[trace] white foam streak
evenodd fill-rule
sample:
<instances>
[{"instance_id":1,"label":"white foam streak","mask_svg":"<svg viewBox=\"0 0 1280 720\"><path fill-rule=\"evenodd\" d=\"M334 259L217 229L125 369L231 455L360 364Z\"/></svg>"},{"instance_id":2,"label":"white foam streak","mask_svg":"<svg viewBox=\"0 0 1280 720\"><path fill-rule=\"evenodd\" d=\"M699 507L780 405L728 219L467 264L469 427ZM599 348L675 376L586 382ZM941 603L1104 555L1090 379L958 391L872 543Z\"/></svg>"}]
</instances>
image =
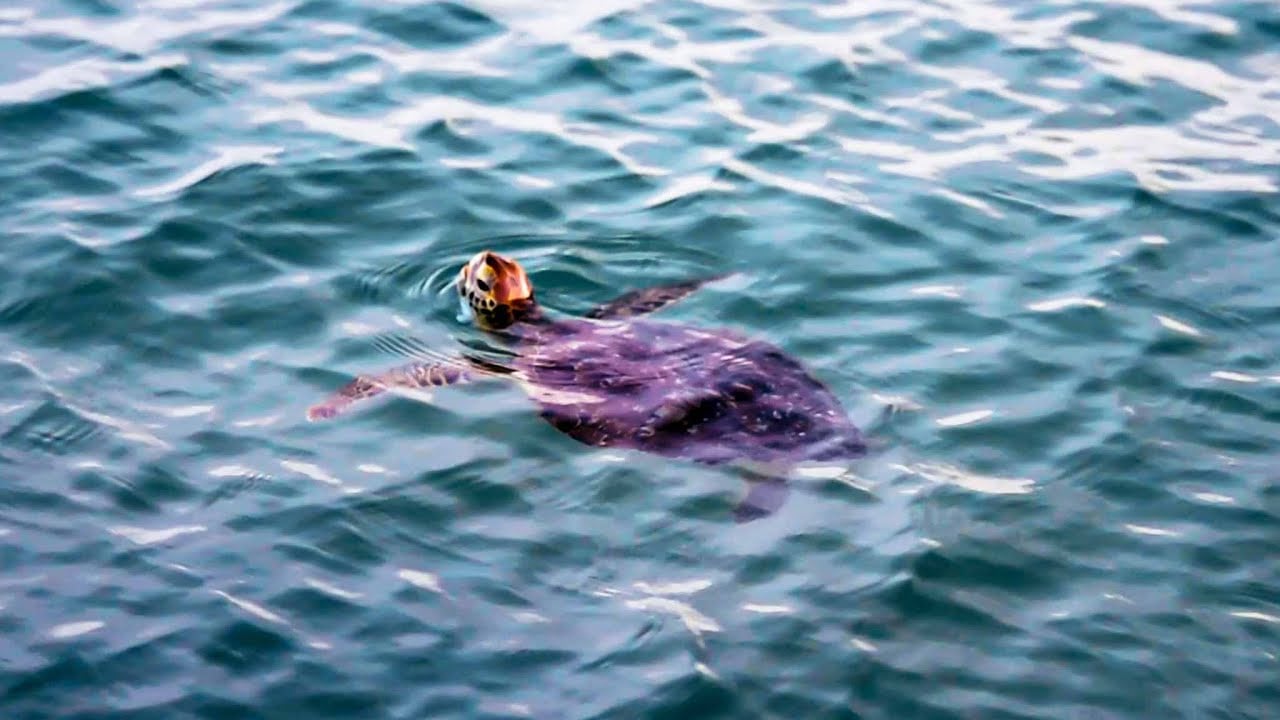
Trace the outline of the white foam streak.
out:
<instances>
[{"instance_id":1,"label":"white foam streak","mask_svg":"<svg viewBox=\"0 0 1280 720\"><path fill-rule=\"evenodd\" d=\"M1240 383L1257 383L1261 381L1259 377L1231 371L1214 371L1211 375L1212 378Z\"/></svg>"},{"instance_id":2,"label":"white foam streak","mask_svg":"<svg viewBox=\"0 0 1280 720\"><path fill-rule=\"evenodd\" d=\"M204 404L192 404L194 405L172 406L161 406L153 405L141 406L148 410L155 412L166 417L179 419L211 414L215 409L214 405Z\"/></svg>"},{"instance_id":3,"label":"white foam streak","mask_svg":"<svg viewBox=\"0 0 1280 720\"><path fill-rule=\"evenodd\" d=\"M343 482L318 466L314 464L291 460L283 460L280 464L285 468L303 475L309 478L328 485L339 486L343 485Z\"/></svg>"},{"instance_id":4,"label":"white foam streak","mask_svg":"<svg viewBox=\"0 0 1280 720\"><path fill-rule=\"evenodd\" d=\"M293 101L269 109L259 110L251 114L251 120L259 124L295 122L313 131L365 144L408 150L412 147L404 138L403 130L392 125L352 118L346 118L322 113L305 102Z\"/></svg>"},{"instance_id":5,"label":"white foam streak","mask_svg":"<svg viewBox=\"0 0 1280 720\"><path fill-rule=\"evenodd\" d=\"M1280 617L1256 611L1234 611L1230 613L1231 616L1243 619L1257 620L1270 623L1280 624Z\"/></svg>"},{"instance_id":6,"label":"white foam streak","mask_svg":"<svg viewBox=\"0 0 1280 720\"><path fill-rule=\"evenodd\" d=\"M1259 81L1233 75L1213 63L1124 43L1092 39L1072 31L1072 24L1093 18L1090 12L1070 12L1032 20L1007 7L965 0L940 0L934 5L913 4L908 14L895 2L852 3L815 12L833 18L860 18L858 51L833 48L828 52L855 66L864 62L905 62L944 83L944 87L888 98L881 103L958 121L961 129L932 135L932 140L955 144L953 148L928 150L871 139L838 138L845 151L883 159L881 170L929 179L966 164L983 161L1014 162L1016 154L1044 154L1056 162L1022 163L1023 171L1054 179L1086 179L1110 173L1130 173L1151 190L1229 190L1249 192L1275 192L1278 184L1273 174L1224 169L1221 162L1238 162L1245 147L1254 166L1280 163L1280 142L1257 135L1249 118L1280 116L1280 85L1270 67L1259 72ZM1048 48L1070 44L1102 72L1141 85L1165 79L1219 100L1181 123L1167 125L1107 123L1105 127L1086 128L1038 127L1031 116L1005 119L978 118L957 109L956 95L968 91L983 91L1046 115L1066 109L1061 101L1013 90L1004 78L984 68L958 65L932 66L914 58L896 58L888 40L906 28L900 23L876 19L877 11L892 11L915 28L938 19L995 32L1012 46ZM1236 32L1234 20L1185 8L1179 0L1121 0L1150 9L1173 21L1198 25L1224 33ZM825 43L842 33L802 33L770 20L766 40L775 44L791 42L826 49ZM822 96L803 96L807 102L859 117L864 109ZM1077 79L1048 77L1040 84L1073 89L1081 86ZM1079 109L1101 116L1115 115L1110 107L1082 104Z\"/></svg>"},{"instance_id":7,"label":"white foam streak","mask_svg":"<svg viewBox=\"0 0 1280 720\"><path fill-rule=\"evenodd\" d=\"M1179 535L1177 532L1161 528L1132 524L1125 524L1125 529L1135 534L1151 536L1170 537L1175 537Z\"/></svg>"},{"instance_id":8,"label":"white foam streak","mask_svg":"<svg viewBox=\"0 0 1280 720\"><path fill-rule=\"evenodd\" d=\"M729 192L735 189L732 184L711 177L693 176L676 179L665 188L655 193L643 201L643 206L647 208L655 207L695 194L719 191L720 192Z\"/></svg>"},{"instance_id":9,"label":"white foam streak","mask_svg":"<svg viewBox=\"0 0 1280 720\"><path fill-rule=\"evenodd\" d=\"M264 416L234 421L233 426L241 428L266 427L276 424L282 417L278 414L274 414Z\"/></svg>"},{"instance_id":10,"label":"white foam streak","mask_svg":"<svg viewBox=\"0 0 1280 720\"><path fill-rule=\"evenodd\" d=\"M467 45L460 48L441 51L417 48L400 44L391 49L377 45L365 44L344 51L342 55L366 53L386 63L401 74L427 72L435 74L446 73L455 73L473 78L496 78L510 75L510 71L501 65L501 60L497 58L499 51L509 43L509 38L504 35L485 41ZM490 57L495 58L492 63L484 61Z\"/></svg>"},{"instance_id":11,"label":"white foam streak","mask_svg":"<svg viewBox=\"0 0 1280 720\"><path fill-rule=\"evenodd\" d=\"M1113 4L1128 4L1148 10L1172 22L1198 26L1213 32L1225 35L1232 35L1239 32L1238 23L1227 17L1206 12L1199 12L1187 9L1183 6L1198 6L1207 7L1211 4L1192 0L1113 0Z\"/></svg>"},{"instance_id":12,"label":"white foam streak","mask_svg":"<svg viewBox=\"0 0 1280 720\"><path fill-rule=\"evenodd\" d=\"M889 217L886 212L870 205L869 200L865 195L852 190L836 191L823 186L765 170L757 166L735 157L728 157L722 163L724 168L763 185L779 188L794 193L821 199L840 205L855 206L882 217Z\"/></svg>"},{"instance_id":13,"label":"white foam streak","mask_svg":"<svg viewBox=\"0 0 1280 720\"><path fill-rule=\"evenodd\" d=\"M518 622L525 624L542 624L551 623L550 619L538 613L530 611L517 611L512 613L512 618Z\"/></svg>"},{"instance_id":14,"label":"white foam streak","mask_svg":"<svg viewBox=\"0 0 1280 720\"><path fill-rule=\"evenodd\" d=\"M1172 331L1185 335L1198 338L1203 337L1203 333L1199 330L1188 324L1168 316L1162 315L1155 315L1156 318L1160 325Z\"/></svg>"},{"instance_id":15,"label":"white foam streak","mask_svg":"<svg viewBox=\"0 0 1280 720\"><path fill-rule=\"evenodd\" d=\"M968 206L981 212L992 218L997 220L1005 218L1005 213L997 209L988 203L972 196L946 188L939 188L935 190L936 194L951 200L960 204Z\"/></svg>"},{"instance_id":16,"label":"white foam streak","mask_svg":"<svg viewBox=\"0 0 1280 720\"><path fill-rule=\"evenodd\" d=\"M427 572L408 569L402 569L397 572L398 577L415 586L440 594L444 594L444 590L439 579L435 574Z\"/></svg>"},{"instance_id":17,"label":"white foam streak","mask_svg":"<svg viewBox=\"0 0 1280 720\"><path fill-rule=\"evenodd\" d=\"M910 466L896 465L898 469L911 473L936 483L954 485L976 492L991 494L1026 494L1033 490L1035 481L1027 478L1008 478L996 476L984 475L964 470L955 466L939 463L919 463Z\"/></svg>"},{"instance_id":18,"label":"white foam streak","mask_svg":"<svg viewBox=\"0 0 1280 720\"><path fill-rule=\"evenodd\" d=\"M994 412L988 409L982 409L958 414L937 419L936 422L939 426L946 427L960 427L975 424L984 420L992 416Z\"/></svg>"},{"instance_id":19,"label":"white foam streak","mask_svg":"<svg viewBox=\"0 0 1280 720\"><path fill-rule=\"evenodd\" d=\"M875 652L878 650L877 646L866 640L858 637L854 637L850 639L850 643L856 648L865 652Z\"/></svg>"},{"instance_id":20,"label":"white foam streak","mask_svg":"<svg viewBox=\"0 0 1280 720\"><path fill-rule=\"evenodd\" d=\"M223 598L237 607L263 620L277 624L288 625L287 621L281 616L261 606L249 601L239 598L220 590L215 590L214 593Z\"/></svg>"},{"instance_id":21,"label":"white foam streak","mask_svg":"<svg viewBox=\"0 0 1280 720\"><path fill-rule=\"evenodd\" d=\"M304 581L307 585L322 592L344 600L353 600L361 598L363 594L358 592L345 590L326 582L312 578L305 578Z\"/></svg>"},{"instance_id":22,"label":"white foam streak","mask_svg":"<svg viewBox=\"0 0 1280 720\"><path fill-rule=\"evenodd\" d=\"M5 404L0 404L0 416L12 414L28 407L31 404L28 402L17 402L19 403Z\"/></svg>"},{"instance_id":23,"label":"white foam streak","mask_svg":"<svg viewBox=\"0 0 1280 720\"><path fill-rule=\"evenodd\" d=\"M109 532L124 538L136 544L145 546L162 543L183 535L204 532L207 528L201 525L190 525L151 530L129 526L117 526L108 528Z\"/></svg>"},{"instance_id":24,"label":"white foam streak","mask_svg":"<svg viewBox=\"0 0 1280 720\"><path fill-rule=\"evenodd\" d=\"M792 469L792 474L797 477L819 480L840 480L853 485L853 479L844 477L850 474L849 468L845 465L827 464L801 464Z\"/></svg>"},{"instance_id":25,"label":"white foam streak","mask_svg":"<svg viewBox=\"0 0 1280 720\"><path fill-rule=\"evenodd\" d=\"M121 438L158 448L169 449L170 445L139 424L73 405L62 397L63 404L87 420L116 430Z\"/></svg>"},{"instance_id":26,"label":"white foam streak","mask_svg":"<svg viewBox=\"0 0 1280 720\"><path fill-rule=\"evenodd\" d=\"M936 285L932 286L921 286L910 289L911 295L941 297L955 299L962 297L963 289L957 286L951 285Z\"/></svg>"},{"instance_id":27,"label":"white foam streak","mask_svg":"<svg viewBox=\"0 0 1280 720\"><path fill-rule=\"evenodd\" d=\"M32 76L0 86L0 104L14 104L34 102L70 93L96 88L106 87L151 73L164 68L183 64L186 60L183 56L169 54L132 61L109 60L98 58L87 58L45 69Z\"/></svg>"},{"instance_id":28,"label":"white foam streak","mask_svg":"<svg viewBox=\"0 0 1280 720\"><path fill-rule=\"evenodd\" d=\"M548 179L526 174L516 174L512 176L512 180L518 184L527 187L538 189L547 189L555 186L555 181Z\"/></svg>"},{"instance_id":29,"label":"white foam streak","mask_svg":"<svg viewBox=\"0 0 1280 720\"><path fill-rule=\"evenodd\" d=\"M1028 304L1027 309L1037 312L1057 312L1069 308L1084 307L1101 308L1106 307L1106 302L1087 297L1066 297Z\"/></svg>"},{"instance_id":30,"label":"white foam streak","mask_svg":"<svg viewBox=\"0 0 1280 720\"><path fill-rule=\"evenodd\" d=\"M1206 492L1198 492L1191 495L1196 499L1205 502L1217 504L1234 504L1235 500L1229 496L1216 493Z\"/></svg>"},{"instance_id":31,"label":"white foam streak","mask_svg":"<svg viewBox=\"0 0 1280 720\"><path fill-rule=\"evenodd\" d=\"M254 477L262 474L249 467L235 464L228 464L215 467L209 470L208 474L213 477L223 478L232 477Z\"/></svg>"},{"instance_id":32,"label":"white foam streak","mask_svg":"<svg viewBox=\"0 0 1280 720\"><path fill-rule=\"evenodd\" d=\"M627 607L638 610L649 611L673 615L679 618L690 632L695 635L699 635L705 632L717 632L721 631L721 626L711 618L701 613L686 603L664 597L650 597L625 601Z\"/></svg>"},{"instance_id":33,"label":"white foam streak","mask_svg":"<svg viewBox=\"0 0 1280 720\"><path fill-rule=\"evenodd\" d=\"M769 615L776 614L789 614L795 611L790 606L784 605L775 605L763 604L747 603L742 606L743 611Z\"/></svg>"},{"instance_id":34,"label":"white foam streak","mask_svg":"<svg viewBox=\"0 0 1280 720\"><path fill-rule=\"evenodd\" d=\"M164 13L165 6L152 2L150 7L142 6L139 12L126 14L122 19L113 21L103 17L87 17L65 16L54 18L30 18L12 30L0 26L0 37L6 34L66 36L97 45L106 45L120 51L140 55L149 55L170 41L196 34L210 34L233 29L264 26L290 10L293 3L281 2L228 9L214 9L207 7L179 8L182 12Z\"/></svg>"},{"instance_id":35,"label":"white foam streak","mask_svg":"<svg viewBox=\"0 0 1280 720\"><path fill-rule=\"evenodd\" d=\"M654 595L687 595L699 592L711 586L712 582L706 579L696 579L687 581L664 583L657 583L653 584L643 581L634 582L634 587L641 592Z\"/></svg>"},{"instance_id":36,"label":"white foam streak","mask_svg":"<svg viewBox=\"0 0 1280 720\"><path fill-rule=\"evenodd\" d=\"M56 626L49 631L50 636L57 639L67 639L83 635L97 630L104 627L104 622L94 620L92 621L83 621L68 623Z\"/></svg>"},{"instance_id":37,"label":"white foam streak","mask_svg":"<svg viewBox=\"0 0 1280 720\"><path fill-rule=\"evenodd\" d=\"M662 168L644 165L628 155L623 149L628 145L639 142L654 142L659 139L646 133L608 129L585 123L568 123L554 113L484 104L453 96L425 96L378 117L362 118L341 117L319 111L305 99L309 89L293 85L261 83L261 87L281 101L271 107L260 108L251 113L252 120L260 124L296 122L310 129L366 144L412 150L411 134L432 123L441 121L453 124L466 123L493 127L499 130L553 135L574 143L596 149L608 154L633 173L648 176L666 175L668 171ZM312 94L327 94L332 88L312 88Z\"/></svg>"},{"instance_id":38,"label":"white foam streak","mask_svg":"<svg viewBox=\"0 0 1280 720\"><path fill-rule=\"evenodd\" d=\"M155 198L177 193L195 185L221 172L238 167L253 165L273 165L276 161L276 156L284 151L283 147L251 145L247 146L232 146L216 149L214 157L170 181L157 185L135 190L135 196L146 198Z\"/></svg>"},{"instance_id":39,"label":"white foam streak","mask_svg":"<svg viewBox=\"0 0 1280 720\"><path fill-rule=\"evenodd\" d=\"M565 42L577 36L581 30L601 18L642 5L642 0L597 0L556 4L554 12L548 12L548 6L539 0L470 0L469 5L500 21L506 26L535 37L543 42L554 43Z\"/></svg>"}]
</instances>

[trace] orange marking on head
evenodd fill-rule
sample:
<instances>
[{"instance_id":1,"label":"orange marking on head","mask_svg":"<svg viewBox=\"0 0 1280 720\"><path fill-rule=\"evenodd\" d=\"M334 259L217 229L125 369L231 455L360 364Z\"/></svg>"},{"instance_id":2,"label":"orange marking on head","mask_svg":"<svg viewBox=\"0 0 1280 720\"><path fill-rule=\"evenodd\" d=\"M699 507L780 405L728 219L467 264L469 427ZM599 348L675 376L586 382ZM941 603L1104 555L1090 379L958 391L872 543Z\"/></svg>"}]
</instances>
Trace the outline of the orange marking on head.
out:
<instances>
[{"instance_id":1,"label":"orange marking on head","mask_svg":"<svg viewBox=\"0 0 1280 720\"><path fill-rule=\"evenodd\" d=\"M527 306L533 301L533 288L528 276L518 262L491 251L485 250L473 256L460 272L458 282L458 292L472 307L480 324L488 326L504 326L510 323L515 314L515 306Z\"/></svg>"}]
</instances>

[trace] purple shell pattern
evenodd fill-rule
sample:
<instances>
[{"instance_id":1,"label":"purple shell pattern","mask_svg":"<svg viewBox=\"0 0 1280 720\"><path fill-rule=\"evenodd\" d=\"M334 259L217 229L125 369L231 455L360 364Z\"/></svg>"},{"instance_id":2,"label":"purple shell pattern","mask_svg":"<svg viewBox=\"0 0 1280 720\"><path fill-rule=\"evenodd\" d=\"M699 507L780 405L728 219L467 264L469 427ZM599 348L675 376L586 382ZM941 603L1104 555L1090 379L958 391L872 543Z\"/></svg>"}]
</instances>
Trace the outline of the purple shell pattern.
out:
<instances>
[{"instance_id":1,"label":"purple shell pattern","mask_svg":"<svg viewBox=\"0 0 1280 720\"><path fill-rule=\"evenodd\" d=\"M526 376L543 418L563 433L589 446L633 449L712 464L743 460L775 464L850 459L866 454L865 441L832 393L800 364L776 346L721 330L712 331L676 324L642 320L604 321L574 318L541 324L522 333L515 367Z\"/></svg>"}]
</instances>

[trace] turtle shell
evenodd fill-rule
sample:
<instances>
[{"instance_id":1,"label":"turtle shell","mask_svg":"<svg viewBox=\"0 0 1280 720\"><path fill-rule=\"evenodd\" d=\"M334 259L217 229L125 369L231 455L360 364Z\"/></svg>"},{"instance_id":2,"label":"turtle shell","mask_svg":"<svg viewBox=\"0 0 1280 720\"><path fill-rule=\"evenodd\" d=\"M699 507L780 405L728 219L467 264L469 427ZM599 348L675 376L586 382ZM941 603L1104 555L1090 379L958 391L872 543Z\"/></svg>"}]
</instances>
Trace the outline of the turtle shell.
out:
<instances>
[{"instance_id":1,"label":"turtle shell","mask_svg":"<svg viewBox=\"0 0 1280 720\"><path fill-rule=\"evenodd\" d=\"M766 463L792 463L853 458L865 454L865 440L831 392L799 363L776 346L721 330L711 331L675 324L641 320L609 321L570 319L547 323L522 338L516 367L524 376L526 388L541 407L541 416L564 434L590 446L628 448L715 464L744 460Z\"/></svg>"}]
</instances>

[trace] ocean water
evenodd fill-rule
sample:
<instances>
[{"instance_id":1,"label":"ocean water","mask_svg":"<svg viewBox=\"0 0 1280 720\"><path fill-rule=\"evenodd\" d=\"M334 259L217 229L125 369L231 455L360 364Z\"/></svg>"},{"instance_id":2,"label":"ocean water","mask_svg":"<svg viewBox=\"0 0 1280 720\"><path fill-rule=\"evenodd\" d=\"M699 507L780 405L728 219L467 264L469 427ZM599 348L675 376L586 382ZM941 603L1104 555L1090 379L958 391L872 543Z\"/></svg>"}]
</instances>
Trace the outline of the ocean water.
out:
<instances>
[{"instance_id":1,"label":"ocean water","mask_svg":"<svg viewBox=\"0 0 1280 720\"><path fill-rule=\"evenodd\" d=\"M1274 2L1165 0L667 1L36 0L0 8L0 718L112 718L815 718L1280 718L1280 358L1280 9ZM730 513L743 488L733 471L579 445L542 421L518 386L486 382L376 401L331 422L307 423L305 409L354 376L481 341L460 316L449 285L462 261L487 247L520 259L549 308L575 315L630 289L719 272L737 273L655 317L767 338L798 358L838 396L877 449L834 474L797 478L786 506L766 520L736 525Z\"/></svg>"}]
</instances>

